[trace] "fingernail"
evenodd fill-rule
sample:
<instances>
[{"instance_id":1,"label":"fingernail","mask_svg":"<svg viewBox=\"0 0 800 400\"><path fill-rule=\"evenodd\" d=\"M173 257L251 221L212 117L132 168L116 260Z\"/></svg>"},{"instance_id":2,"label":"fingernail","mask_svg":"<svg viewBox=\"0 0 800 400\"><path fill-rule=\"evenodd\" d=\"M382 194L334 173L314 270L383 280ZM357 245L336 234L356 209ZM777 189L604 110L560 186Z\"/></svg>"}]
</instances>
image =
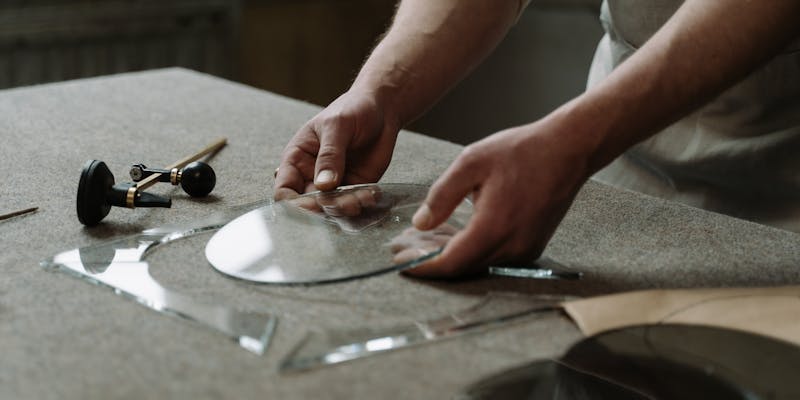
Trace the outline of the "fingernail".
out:
<instances>
[{"instance_id":1,"label":"fingernail","mask_svg":"<svg viewBox=\"0 0 800 400\"><path fill-rule=\"evenodd\" d=\"M320 185L329 184L334 182L335 175L333 171L329 170L321 170L317 175L315 182L315 184Z\"/></svg>"},{"instance_id":2,"label":"fingernail","mask_svg":"<svg viewBox=\"0 0 800 400\"><path fill-rule=\"evenodd\" d=\"M412 218L412 222L414 226L420 229L424 229L428 227L431 221L432 217L430 210L427 204L423 204L417 211Z\"/></svg>"}]
</instances>

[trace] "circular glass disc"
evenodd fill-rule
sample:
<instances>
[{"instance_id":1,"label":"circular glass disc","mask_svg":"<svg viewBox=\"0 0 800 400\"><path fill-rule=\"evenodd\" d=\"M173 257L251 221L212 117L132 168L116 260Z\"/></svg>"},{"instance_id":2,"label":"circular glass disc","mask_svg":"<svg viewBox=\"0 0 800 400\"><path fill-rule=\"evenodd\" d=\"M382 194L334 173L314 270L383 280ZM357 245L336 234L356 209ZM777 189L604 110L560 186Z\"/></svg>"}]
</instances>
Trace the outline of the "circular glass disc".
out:
<instances>
[{"instance_id":1,"label":"circular glass disc","mask_svg":"<svg viewBox=\"0 0 800 400\"><path fill-rule=\"evenodd\" d=\"M472 212L471 204L466 200L459 205L448 221L432 231L420 232L412 228L411 218L426 197L429 187L424 185L404 184L369 184L344 187L331 192L313 192L290 200L280 201L251 211L233 220L219 230L206 244L206 257L213 267L224 274L251 282L286 284L310 284L346 280L414 266L438 253L451 235L465 226Z\"/></svg>"}]
</instances>

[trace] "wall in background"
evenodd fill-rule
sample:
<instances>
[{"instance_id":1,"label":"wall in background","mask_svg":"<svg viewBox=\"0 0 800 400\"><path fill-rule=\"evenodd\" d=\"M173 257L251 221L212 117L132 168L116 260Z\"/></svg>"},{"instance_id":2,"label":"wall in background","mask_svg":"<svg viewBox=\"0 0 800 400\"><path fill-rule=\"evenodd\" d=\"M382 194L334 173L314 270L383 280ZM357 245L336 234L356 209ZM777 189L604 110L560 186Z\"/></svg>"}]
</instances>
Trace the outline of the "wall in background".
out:
<instances>
[{"instance_id":1,"label":"wall in background","mask_svg":"<svg viewBox=\"0 0 800 400\"><path fill-rule=\"evenodd\" d=\"M239 56L240 62L239 79L244 83L321 105L326 105L346 90L379 37L387 28L393 15L395 0L251 0L244 2L241 20Z\"/></svg>"},{"instance_id":2,"label":"wall in background","mask_svg":"<svg viewBox=\"0 0 800 400\"><path fill-rule=\"evenodd\" d=\"M535 121L584 91L590 65L597 44L602 36L602 29L598 18L599 6L589 2L562 3L551 6L547 3L534 0L513 29L490 57L421 119L412 124L411 129L462 144L468 144L504 128Z\"/></svg>"},{"instance_id":3,"label":"wall in background","mask_svg":"<svg viewBox=\"0 0 800 400\"><path fill-rule=\"evenodd\" d=\"M40 0L10 1L0 3L0 88L4 88L114 73L172 66L181 66L243 82L250 85L325 106L347 89L367 55L390 23L397 0ZM594 48L602 33L597 17L600 0L534 0L499 48L474 73L410 128L430 135L465 144L507 127L535 120L582 91Z\"/></svg>"},{"instance_id":4,"label":"wall in background","mask_svg":"<svg viewBox=\"0 0 800 400\"><path fill-rule=\"evenodd\" d=\"M30 0L26 1L5 1L0 4L0 88L4 88L131 71L174 66L181 66L226 77L232 77L236 67L233 51L236 39L237 20L240 12L238 0L174 0L168 1L146 0L109 0Z\"/></svg>"},{"instance_id":5,"label":"wall in background","mask_svg":"<svg viewBox=\"0 0 800 400\"><path fill-rule=\"evenodd\" d=\"M600 0L534 0L498 49L471 75L423 117L409 127L414 130L461 144L469 143L503 128L537 119L583 91L594 49L603 34L598 19ZM396 0L282 0L251 0L244 3L241 24L241 68L239 78L245 83L321 105L326 105L347 89L366 56L389 25Z\"/></svg>"}]
</instances>

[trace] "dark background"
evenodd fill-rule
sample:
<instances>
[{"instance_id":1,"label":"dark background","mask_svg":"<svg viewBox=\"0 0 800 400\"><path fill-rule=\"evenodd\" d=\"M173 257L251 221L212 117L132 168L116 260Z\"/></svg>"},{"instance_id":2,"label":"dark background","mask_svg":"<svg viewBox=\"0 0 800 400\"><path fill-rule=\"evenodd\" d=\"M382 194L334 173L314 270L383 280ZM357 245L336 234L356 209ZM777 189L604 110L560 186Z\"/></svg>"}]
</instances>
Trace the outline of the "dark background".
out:
<instances>
[{"instance_id":1,"label":"dark background","mask_svg":"<svg viewBox=\"0 0 800 400\"><path fill-rule=\"evenodd\" d=\"M176 66L190 68L321 105L327 104L347 88L379 36L388 28L396 0L183 0L161 1L17 0L0 4L0 89L122 72ZM459 143L466 144L502 128L534 120L582 91L594 48L602 33L598 20L599 0L534 0L497 51L469 78L456 88L425 116L411 125L411 129Z\"/></svg>"}]
</instances>

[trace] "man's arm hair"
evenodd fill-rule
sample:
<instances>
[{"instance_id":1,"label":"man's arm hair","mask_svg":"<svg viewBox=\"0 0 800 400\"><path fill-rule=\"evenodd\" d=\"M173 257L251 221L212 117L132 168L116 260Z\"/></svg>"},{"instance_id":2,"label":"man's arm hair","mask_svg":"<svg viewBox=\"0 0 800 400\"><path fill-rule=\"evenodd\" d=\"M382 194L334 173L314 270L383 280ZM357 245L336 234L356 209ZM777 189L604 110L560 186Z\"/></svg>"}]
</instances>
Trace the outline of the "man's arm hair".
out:
<instances>
[{"instance_id":1,"label":"man's arm hair","mask_svg":"<svg viewBox=\"0 0 800 400\"><path fill-rule=\"evenodd\" d=\"M406 125L429 108L454 85L462 79L494 49L517 19L525 0L403 0L399 5L391 27L366 61L353 84L353 89L372 92L382 99L400 126Z\"/></svg>"}]
</instances>

